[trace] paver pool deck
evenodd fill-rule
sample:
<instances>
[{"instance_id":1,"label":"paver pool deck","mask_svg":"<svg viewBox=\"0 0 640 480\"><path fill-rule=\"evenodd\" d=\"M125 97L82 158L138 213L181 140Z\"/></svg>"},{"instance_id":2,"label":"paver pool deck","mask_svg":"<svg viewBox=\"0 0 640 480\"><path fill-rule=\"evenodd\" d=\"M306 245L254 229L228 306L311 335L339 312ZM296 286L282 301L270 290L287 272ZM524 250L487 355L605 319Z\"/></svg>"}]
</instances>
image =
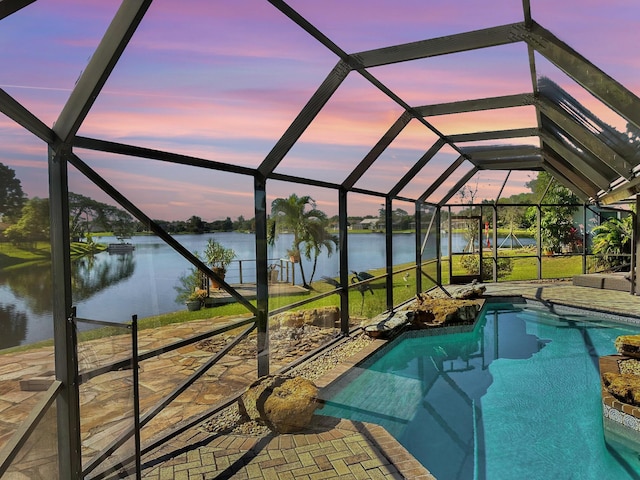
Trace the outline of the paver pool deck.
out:
<instances>
[{"instance_id":1,"label":"paver pool deck","mask_svg":"<svg viewBox=\"0 0 640 480\"><path fill-rule=\"evenodd\" d=\"M188 430L143 458L142 479L211 479L215 478L244 479L323 479L327 478L354 479L385 478L430 479L435 478L381 427L375 425L316 416L310 427L303 433L259 436L225 435L209 433L198 427ZM538 282L508 282L486 285L488 296L520 296L552 305L557 304L640 318L640 297L623 292L575 286L566 281ZM0 377L14 378L11 373L20 368L35 372L51 368L51 358L43 351L0 356ZM378 341L315 382L320 388L325 387L368 355L379 346ZM5 394L0 390L0 423L8 421L6 412L11 411L11 404L22 403L30 394L24 391L21 397L14 392ZM177 381L186 373L169 370L182 367L192 373L183 360L173 364L165 359L160 368L166 380ZM229 379L246 375L246 365L237 362L226 366ZM190 403L186 401L177 419L167 415L166 422L177 421L187 417ZM196 326L184 326L184 331L172 332L177 337L199 330ZM151 332L141 331L140 335L151 335Z\"/></svg>"}]
</instances>

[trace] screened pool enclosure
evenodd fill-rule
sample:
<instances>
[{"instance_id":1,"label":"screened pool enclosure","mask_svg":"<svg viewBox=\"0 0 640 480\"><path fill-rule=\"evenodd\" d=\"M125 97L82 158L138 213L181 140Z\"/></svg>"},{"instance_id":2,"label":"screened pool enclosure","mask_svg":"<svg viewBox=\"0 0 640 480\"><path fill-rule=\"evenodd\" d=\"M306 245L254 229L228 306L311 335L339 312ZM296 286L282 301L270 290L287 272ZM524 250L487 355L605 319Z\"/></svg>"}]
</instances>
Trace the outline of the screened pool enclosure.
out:
<instances>
[{"instance_id":1,"label":"screened pool enclosure","mask_svg":"<svg viewBox=\"0 0 640 480\"><path fill-rule=\"evenodd\" d=\"M0 38L8 39L0 54L1 161L16 170L30 196L49 198L53 348L48 387L29 399L31 412L4 433L1 473L22 467L32 455L50 458L49 474L63 478L103 478L118 468L139 474L141 457L168 439L212 415L253 380L301 361L307 352L274 353L287 313L310 310L335 316L318 349L346 335L363 320L407 302L418 293L450 283L561 278L598 271L600 258L592 249L594 229L605 217L629 218L636 232L635 198L640 185L640 102L637 70L623 69L636 61L637 27L612 7L592 7L573 0L559 5L533 0L500 0L489 10L472 1L450 2L322 2L323 9L308 1L182 2L132 0L95 2L0 0ZM186 333L177 329L163 341L138 345L144 328L168 328L154 314L146 326L133 308L124 318L108 318L109 308L83 308L71 255L70 192L122 208L140 224L142 233L171 248L166 258L138 243L131 257L151 266L138 295L140 302L157 305L163 276L173 282L177 274L162 269L172 261L221 285L214 293L241 309ZM249 241L248 255L235 259L225 278L203 260L197 239L169 233L165 220L251 218L246 233L235 232L230 247ZM328 236L309 246L299 263L285 254L293 232L284 228L272 239L273 201L308 196L307 206L326 213ZM198 359L189 375L146 391L145 362L194 345L201 350L223 336L225 341ZM254 341L244 383L223 383L214 373L228 352ZM118 421L95 418L96 383L110 375L118 393ZM79 334L87 324L111 330L97 343ZM549 246L545 234L564 221L563 236ZM208 401L184 399L206 387ZM635 236L624 264L635 266ZM192 320L219 318L214 307ZM49 439L46 446L31 446L35 437ZM532 235L522 238L522 218ZM124 303L114 293L112 303Z\"/></svg>"}]
</instances>

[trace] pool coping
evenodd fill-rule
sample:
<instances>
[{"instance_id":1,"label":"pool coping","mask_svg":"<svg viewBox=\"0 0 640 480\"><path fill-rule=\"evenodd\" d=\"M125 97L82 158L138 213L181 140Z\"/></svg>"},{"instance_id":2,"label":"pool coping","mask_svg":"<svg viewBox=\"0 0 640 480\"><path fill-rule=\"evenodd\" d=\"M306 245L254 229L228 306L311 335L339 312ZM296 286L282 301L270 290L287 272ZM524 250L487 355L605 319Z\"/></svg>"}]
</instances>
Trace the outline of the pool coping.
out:
<instances>
[{"instance_id":1,"label":"pool coping","mask_svg":"<svg viewBox=\"0 0 640 480\"><path fill-rule=\"evenodd\" d=\"M619 442L625 443L625 440L632 442L636 445L640 444L640 408L620 401L613 396L606 388L602 379L603 373L620 373L620 361L628 360L633 358L619 354L615 354L599 357L599 364L601 387L602 404L603 424L605 428L605 435L608 435Z\"/></svg>"}]
</instances>

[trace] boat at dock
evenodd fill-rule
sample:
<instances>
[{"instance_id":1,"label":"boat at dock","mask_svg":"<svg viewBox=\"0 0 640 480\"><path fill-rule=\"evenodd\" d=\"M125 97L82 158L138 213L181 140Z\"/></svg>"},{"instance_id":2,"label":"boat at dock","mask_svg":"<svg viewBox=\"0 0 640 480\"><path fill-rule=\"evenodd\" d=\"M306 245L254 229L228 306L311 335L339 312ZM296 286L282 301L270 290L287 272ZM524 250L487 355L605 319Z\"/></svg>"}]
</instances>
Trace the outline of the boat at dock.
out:
<instances>
[{"instance_id":1,"label":"boat at dock","mask_svg":"<svg viewBox=\"0 0 640 480\"><path fill-rule=\"evenodd\" d=\"M134 250L135 250L135 245L134 245L130 243L110 243L107 248L107 250L110 254L113 253L123 253L130 252Z\"/></svg>"}]
</instances>

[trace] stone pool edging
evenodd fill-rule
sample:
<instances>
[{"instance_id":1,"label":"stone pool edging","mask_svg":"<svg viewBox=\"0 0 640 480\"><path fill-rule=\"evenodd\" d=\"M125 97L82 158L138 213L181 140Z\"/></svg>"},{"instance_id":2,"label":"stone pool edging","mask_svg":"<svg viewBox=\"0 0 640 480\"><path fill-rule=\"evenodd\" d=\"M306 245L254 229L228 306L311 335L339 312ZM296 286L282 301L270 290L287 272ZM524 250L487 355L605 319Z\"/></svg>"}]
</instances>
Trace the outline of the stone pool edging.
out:
<instances>
[{"instance_id":1,"label":"stone pool edging","mask_svg":"<svg viewBox=\"0 0 640 480\"><path fill-rule=\"evenodd\" d=\"M640 444L640 408L617 400L606 388L602 380L603 373L620 373L619 361L632 359L629 357L617 354L605 356L599 358L599 363L602 393L602 401L603 421L606 433Z\"/></svg>"}]
</instances>

